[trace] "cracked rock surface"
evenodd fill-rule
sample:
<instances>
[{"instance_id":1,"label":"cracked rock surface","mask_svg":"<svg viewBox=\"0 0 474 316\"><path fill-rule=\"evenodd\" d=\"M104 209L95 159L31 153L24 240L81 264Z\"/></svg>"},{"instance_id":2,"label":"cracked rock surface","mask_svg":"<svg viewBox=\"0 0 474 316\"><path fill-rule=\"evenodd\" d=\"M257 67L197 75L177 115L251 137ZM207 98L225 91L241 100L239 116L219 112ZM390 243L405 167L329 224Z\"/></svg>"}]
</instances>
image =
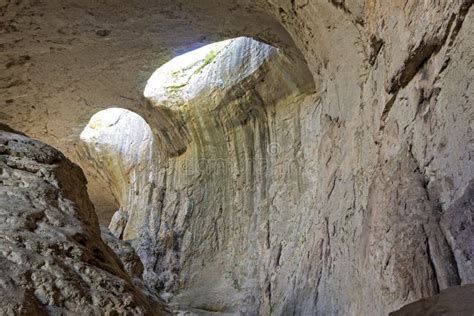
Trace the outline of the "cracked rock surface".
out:
<instances>
[{"instance_id":1,"label":"cracked rock surface","mask_svg":"<svg viewBox=\"0 0 474 316\"><path fill-rule=\"evenodd\" d=\"M120 189L108 194L107 217L116 210L110 229L115 236L128 240L143 263L145 284L162 293L176 309L202 313L261 315L385 315L406 305L455 286L474 284L474 214L473 107L474 13L471 0L433 1L403 0L386 1L368 0L203 0L95 1L0 1L4 69L0 73L0 121L53 145L84 166L89 176L98 168L104 181L97 181L96 192L105 192L119 178ZM113 106L135 111L148 122L155 144L143 151L124 144L125 157L144 155L119 166L121 153L110 149L81 155L79 134L95 112ZM168 88L144 94L145 84L153 71L179 54L208 42L248 35L275 47L244 41L235 54L220 54L188 81L179 76L167 78ZM90 165L108 157L109 166ZM28 303L31 293L18 293ZM228 64L242 67L227 73ZM215 84L224 77L228 85ZM33 228L36 220L24 220ZM7 181L17 181L7 174Z\"/></svg>"},{"instance_id":2,"label":"cracked rock surface","mask_svg":"<svg viewBox=\"0 0 474 316\"><path fill-rule=\"evenodd\" d=\"M129 314L160 315L164 310L160 304L144 294L135 286L120 261L114 253L101 239L97 218L85 187L86 181L81 170L64 157L60 152L42 143L17 134L2 131L0 133L0 270L0 314L7 315L84 314L95 315ZM131 267L130 272L141 273L137 267Z\"/></svg>"}]
</instances>

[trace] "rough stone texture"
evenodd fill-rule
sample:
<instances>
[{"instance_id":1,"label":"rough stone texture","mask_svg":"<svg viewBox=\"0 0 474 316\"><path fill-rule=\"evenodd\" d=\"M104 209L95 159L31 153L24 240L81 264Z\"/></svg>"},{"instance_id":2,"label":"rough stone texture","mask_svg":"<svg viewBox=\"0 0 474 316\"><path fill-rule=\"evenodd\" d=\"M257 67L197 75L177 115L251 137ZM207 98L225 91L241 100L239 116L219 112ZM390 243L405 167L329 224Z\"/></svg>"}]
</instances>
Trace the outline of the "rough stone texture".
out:
<instances>
[{"instance_id":1,"label":"rough stone texture","mask_svg":"<svg viewBox=\"0 0 474 316\"><path fill-rule=\"evenodd\" d=\"M88 188L93 202L106 198L103 205L96 205L101 223L105 226L109 224L113 215L117 209L121 208L113 220L110 227L115 236L120 238L123 234L124 224L120 224L120 214L132 213L137 214L144 213L147 208L153 207L151 195L154 185L156 152L154 146L152 131L146 122L139 115L124 109L112 108L97 113L91 119L80 135L81 141L76 151L90 183Z\"/></svg>"},{"instance_id":2,"label":"rough stone texture","mask_svg":"<svg viewBox=\"0 0 474 316\"><path fill-rule=\"evenodd\" d=\"M54 0L33 5L33 1L7 2L2 8L6 71L2 72L2 115L0 120L59 147L76 160L74 143L79 141L79 133L95 111L114 105L131 109L142 115L150 125L159 148L156 160L157 176L148 213L129 213L125 208L115 223L127 221L122 235L131 242L144 262L146 283L174 293L173 304L197 311L255 314L382 315L453 285L473 283L473 132L474 108L472 102L474 18L470 0L436 1L317 0L201 1L103 1L75 1L67 4ZM294 89L293 80L307 78L301 64L284 62L283 73L292 65L289 76L268 75L263 83L254 79L237 83L225 94L217 92L211 100L199 96L180 108L143 101L141 95L150 72L179 52L216 39L246 34L281 48L293 63L303 54L314 81L314 89ZM268 63L258 74L279 70ZM215 112L219 100L225 100Z\"/></svg>"},{"instance_id":3,"label":"rough stone texture","mask_svg":"<svg viewBox=\"0 0 474 316\"><path fill-rule=\"evenodd\" d=\"M18 130L47 142L75 160L75 146L79 141L78 136L93 114L100 110L114 106L133 109L143 115L140 105L144 88L149 77L163 63L180 54L216 40L243 35L251 35L286 48L297 58L301 57L292 40L278 20L264 12L266 5L253 0L235 1L202 1L148 0L131 2L127 0L108 0L101 2L94 0L74 0L68 3L61 0L44 1L28 0L1 0L0 5L0 31L2 35L0 61L0 120Z\"/></svg>"},{"instance_id":4,"label":"rough stone texture","mask_svg":"<svg viewBox=\"0 0 474 316\"><path fill-rule=\"evenodd\" d=\"M101 239L96 215L86 192L84 175L78 167L70 162L58 151L42 143L17 134L0 131L0 262L0 298L1 302L0 311L2 315L86 314L95 315L131 314L144 315L159 315L163 309L158 303L143 294L132 282L130 277L124 270L122 264L110 248L105 245Z\"/></svg>"},{"instance_id":5,"label":"rough stone texture","mask_svg":"<svg viewBox=\"0 0 474 316\"><path fill-rule=\"evenodd\" d=\"M109 230L108 228L101 226L101 237L104 242L110 247L119 258L128 274L133 278L141 278L143 271L143 265L135 251L127 242L114 236Z\"/></svg>"},{"instance_id":6,"label":"rough stone texture","mask_svg":"<svg viewBox=\"0 0 474 316\"><path fill-rule=\"evenodd\" d=\"M456 316L469 316L474 314L474 300L472 299L474 296L474 285L470 284L464 286L454 287L441 291L441 293L432 297L426 298L408 305L395 312L388 314L391 316L433 316L437 315Z\"/></svg>"}]
</instances>

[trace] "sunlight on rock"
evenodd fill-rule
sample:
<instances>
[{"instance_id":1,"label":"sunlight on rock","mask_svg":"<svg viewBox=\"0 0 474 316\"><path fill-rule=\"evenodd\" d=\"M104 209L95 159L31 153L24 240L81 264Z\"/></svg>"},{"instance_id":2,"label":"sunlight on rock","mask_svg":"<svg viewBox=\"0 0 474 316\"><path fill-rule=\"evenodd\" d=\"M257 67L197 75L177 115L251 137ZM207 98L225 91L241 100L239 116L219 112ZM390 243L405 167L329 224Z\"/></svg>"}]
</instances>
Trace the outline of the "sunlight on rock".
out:
<instances>
[{"instance_id":1,"label":"sunlight on rock","mask_svg":"<svg viewBox=\"0 0 474 316\"><path fill-rule=\"evenodd\" d=\"M80 135L80 139L87 143L92 143L96 146L105 146L118 152L125 153L133 153L125 158L133 160L135 155L139 154L142 149L139 148L145 143L137 141L151 140L152 136L150 128L144 119L137 114L125 109L117 108L109 108L95 114L91 119ZM129 147L134 147L133 151L128 152Z\"/></svg>"},{"instance_id":2,"label":"sunlight on rock","mask_svg":"<svg viewBox=\"0 0 474 316\"><path fill-rule=\"evenodd\" d=\"M118 205L118 209L109 204L106 209L98 208L99 218L102 224L108 225L114 213L126 215L137 210L143 211L147 206L147 190L149 190L153 167L152 158L154 154L153 149L153 136L150 128L146 121L139 115L126 109L116 108L109 108L95 114L80 135L81 142L78 148L78 154L81 159L81 165L84 169L89 179L89 191L93 202L98 205L107 199L106 191L110 190L113 197L109 197L108 200L114 200ZM116 221L110 225L111 232L121 237L124 232L126 223L118 225L121 221Z\"/></svg>"},{"instance_id":3,"label":"sunlight on rock","mask_svg":"<svg viewBox=\"0 0 474 316\"><path fill-rule=\"evenodd\" d=\"M233 41L231 40L227 40L215 43L214 43L189 52L174 58L159 68L148 81L144 93L145 98L154 95L159 95L171 92L178 91L186 86L194 75L199 74L202 69L214 61L216 57L221 51L223 49Z\"/></svg>"},{"instance_id":4,"label":"sunlight on rock","mask_svg":"<svg viewBox=\"0 0 474 316\"><path fill-rule=\"evenodd\" d=\"M213 315L390 315L429 315L443 310L455 315L473 315L474 271L474 156L473 152L474 12L471 0L432 1L320 0L221 0L105 1L83 0L0 0L1 32L0 127L0 315L168 315Z\"/></svg>"},{"instance_id":5,"label":"sunlight on rock","mask_svg":"<svg viewBox=\"0 0 474 316\"><path fill-rule=\"evenodd\" d=\"M127 112L126 110L117 108L111 108L106 110L96 113L90 120L88 124L83 131L80 136L82 140L86 141L93 138L97 136L106 129L111 127L119 121L121 115Z\"/></svg>"}]
</instances>

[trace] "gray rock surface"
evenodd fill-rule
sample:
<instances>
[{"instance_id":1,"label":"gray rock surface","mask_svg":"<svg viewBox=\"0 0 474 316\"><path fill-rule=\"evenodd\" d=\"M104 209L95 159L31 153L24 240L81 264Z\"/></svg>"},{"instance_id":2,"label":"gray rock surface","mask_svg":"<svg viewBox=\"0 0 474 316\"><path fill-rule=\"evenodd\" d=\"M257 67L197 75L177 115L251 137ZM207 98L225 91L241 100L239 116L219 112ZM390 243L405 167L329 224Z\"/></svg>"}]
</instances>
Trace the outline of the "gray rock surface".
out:
<instances>
[{"instance_id":1,"label":"gray rock surface","mask_svg":"<svg viewBox=\"0 0 474 316\"><path fill-rule=\"evenodd\" d=\"M105 315L129 314L142 315L160 315L164 310L158 301L145 296L133 283L120 261L110 248L101 239L97 218L92 205L87 195L85 178L80 168L70 162L60 152L42 143L17 134L2 131L0 133L0 276L0 315L44 315L48 314ZM132 272L140 273L135 267Z\"/></svg>"},{"instance_id":2,"label":"gray rock surface","mask_svg":"<svg viewBox=\"0 0 474 316\"><path fill-rule=\"evenodd\" d=\"M125 228L120 213L124 216L129 213L143 213L145 209L152 207L150 196L154 183L154 176L157 162L155 158L157 153L154 149L153 135L149 125L139 115L124 109L112 108L97 113L93 116L80 135L81 139L77 150L78 156L90 182L88 189L96 199L107 197L116 203L105 208L96 207L101 210L98 213L101 224L108 226L117 237L121 237ZM119 207L123 208L113 216Z\"/></svg>"},{"instance_id":3,"label":"gray rock surface","mask_svg":"<svg viewBox=\"0 0 474 316\"><path fill-rule=\"evenodd\" d=\"M136 198L150 207L132 211L103 184L93 191L108 196L107 211L121 209L113 230L133 245L144 264L144 282L164 292L177 309L206 313L239 313L251 315L383 315L454 285L474 283L473 250L474 107L473 102L474 19L471 0L434 1L316 0L241 0L103 1L84 0L71 2L4 1L0 6L4 71L0 72L0 121L58 147L92 174L94 170L78 154L79 134L94 112L114 105L136 111L149 123L157 146L150 162L154 169L148 196ZM252 44L223 63L248 58L260 66L253 72L237 71L232 84L204 89L194 87L219 77L211 69L225 73L219 64L208 65L191 87L174 92L172 100L186 100L179 106L152 95L142 96L146 82L154 70L178 54L214 40L248 35L282 49L278 54ZM151 178L139 173L131 186L141 186ZM101 194L96 194L94 201L100 202ZM28 302L28 293L21 295Z\"/></svg>"},{"instance_id":4,"label":"gray rock surface","mask_svg":"<svg viewBox=\"0 0 474 316\"><path fill-rule=\"evenodd\" d=\"M105 244L117 255L124 267L129 276L133 278L141 278L143 271L143 265L135 251L132 246L125 241L116 237L111 233L107 227L101 226L101 237Z\"/></svg>"}]
</instances>

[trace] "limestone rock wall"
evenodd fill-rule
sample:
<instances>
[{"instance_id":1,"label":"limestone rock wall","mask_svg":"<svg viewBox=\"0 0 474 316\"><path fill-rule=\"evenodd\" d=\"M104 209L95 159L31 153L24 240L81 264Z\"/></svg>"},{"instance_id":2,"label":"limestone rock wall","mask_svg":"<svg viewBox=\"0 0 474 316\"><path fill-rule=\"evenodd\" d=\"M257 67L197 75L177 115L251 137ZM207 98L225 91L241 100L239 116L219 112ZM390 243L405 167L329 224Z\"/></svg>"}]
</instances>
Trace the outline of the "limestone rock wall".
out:
<instances>
[{"instance_id":1,"label":"limestone rock wall","mask_svg":"<svg viewBox=\"0 0 474 316\"><path fill-rule=\"evenodd\" d=\"M127 217L127 213L140 214L146 213L144 210L153 206L151 194L155 184L158 163L155 159L158 153L154 147L152 131L147 123L137 114L127 110L118 108L110 108L95 114L81 133L79 146L77 146L77 156L90 182L88 187L93 203L97 206L99 218L102 225L109 226L113 215L115 214L111 226L112 231L119 239L123 234L125 226L121 224L123 216ZM114 204L109 202L105 207L99 203L104 199L114 200Z\"/></svg>"},{"instance_id":2,"label":"limestone rock wall","mask_svg":"<svg viewBox=\"0 0 474 316\"><path fill-rule=\"evenodd\" d=\"M164 314L165 310L157 300L147 296L133 284L131 277L126 273L121 262L109 247L105 245L101 238L97 219L85 187L85 177L79 168L68 160L58 151L42 143L17 134L0 131L0 215L1 219L0 230L0 293L2 304L0 312L5 315L89 314L116 314L159 315Z\"/></svg>"},{"instance_id":3,"label":"limestone rock wall","mask_svg":"<svg viewBox=\"0 0 474 316\"><path fill-rule=\"evenodd\" d=\"M348 72L333 71L331 63L319 70L326 80L317 83L316 94L303 84L295 85L297 72L286 71L284 58L262 46L243 45L244 49L220 55L195 78L167 97L147 95L156 112L155 124L164 128L157 136L161 145L160 172L155 192L157 212L131 214L130 219L139 216L143 219L126 225L124 236L132 241L145 264L145 278L151 286L177 294L172 301L179 308L225 312L295 314L385 314L411 301L438 293L442 289L471 281L471 224L472 141L470 87L455 82L454 75L464 81L472 75L464 66L472 59L469 55L470 15L461 27L449 29L458 39L443 44L433 56L418 67L408 82L393 91L387 88L385 63L393 65L383 48L364 77L352 82L350 63L341 63ZM249 74L235 66L234 82L226 71L229 60L261 65ZM212 85L220 75L229 85ZM443 128L449 120L456 122L456 128ZM176 143L182 144L181 151L168 150Z\"/></svg>"},{"instance_id":4,"label":"limestone rock wall","mask_svg":"<svg viewBox=\"0 0 474 316\"><path fill-rule=\"evenodd\" d=\"M409 302L435 294L448 287L472 282L471 258L472 248L472 194L472 88L469 83L472 79L472 14L467 3L455 2L428 9L412 1L404 7L383 8L375 5L362 22L383 24L367 42L361 34L361 18L339 5L338 22L328 21L322 6L308 4L297 13L280 9L283 21L298 39L312 34L296 22L314 23L313 29L330 30L318 35L331 46L315 45L302 48L316 81L317 93L313 95L302 94L273 102L260 102L265 97L225 99L225 114L206 113L201 101L193 115L185 115L184 122L191 125L192 141L184 153L169 160L162 188L160 228L153 232L141 256L154 264L159 287L176 292L175 304L203 310L255 314L386 314ZM272 75L265 83L278 88L288 81ZM234 112L234 100L246 109L256 109L251 115ZM185 169L197 165L195 176L182 176ZM398 12L396 25L390 25L392 12ZM423 28L407 21L425 21ZM272 154L267 154L272 145L277 149ZM164 257L166 264L156 266ZM246 91L259 90L245 86Z\"/></svg>"},{"instance_id":5,"label":"limestone rock wall","mask_svg":"<svg viewBox=\"0 0 474 316\"><path fill-rule=\"evenodd\" d=\"M245 38L237 39L221 50L213 62L194 75L184 89L174 93L175 98L160 98L151 93L147 95L152 105L162 112L169 110L184 123L179 136L185 140L186 150L176 157L173 152L168 155L164 154L160 162L161 176L157 188L159 219L156 213L150 213L141 229L127 225L126 231L141 231L143 235L139 237L125 233L127 237L133 239L145 266L145 279L152 285L162 290L180 293L177 307L233 312L258 313L263 300L262 291L269 252L270 206L268 198L271 189L274 162L293 168L293 163L285 164L281 155L278 163L276 158L285 145L272 138L272 132L276 133L277 106L291 108L303 100L303 93L313 87L301 80L283 55L274 48ZM286 146L293 146L293 140L288 140Z\"/></svg>"},{"instance_id":6,"label":"limestone rock wall","mask_svg":"<svg viewBox=\"0 0 474 316\"><path fill-rule=\"evenodd\" d=\"M176 1L148 1L144 6L134 6L134 2L102 3L83 1L74 6L64 5L67 19L53 9L63 4L57 0L31 7L29 0L21 3L23 9L10 2L0 12L8 17L7 30L8 68L2 81L5 104L0 118L72 153L73 141L92 113L111 104L121 104L142 114L152 128L158 147L153 163L156 168L150 208L126 214L123 236L133 244L144 264L145 281L157 289L172 292L171 301L179 308L205 312L222 312L250 314L344 315L349 314L382 315L449 287L473 282L473 137L473 20L472 1L281 0L255 1ZM253 72L228 86L201 90L181 104L166 104L149 96L146 103L139 98L152 67L142 70L139 61L156 68L182 49L197 43L239 35L253 36L283 49L284 56L250 45L240 56L252 61L268 59ZM85 32L83 36L66 27L58 30L42 20L68 21L77 16L76 28ZM51 70L52 85L39 85L51 64L50 58L69 71ZM309 83L299 57L303 56L314 82ZM216 79L208 66L199 78L205 80ZM101 61L104 67L94 68L90 60ZM113 81L118 70L128 77ZM31 60L19 53L21 47L31 55ZM262 54L245 55L251 51Z\"/></svg>"}]
</instances>

